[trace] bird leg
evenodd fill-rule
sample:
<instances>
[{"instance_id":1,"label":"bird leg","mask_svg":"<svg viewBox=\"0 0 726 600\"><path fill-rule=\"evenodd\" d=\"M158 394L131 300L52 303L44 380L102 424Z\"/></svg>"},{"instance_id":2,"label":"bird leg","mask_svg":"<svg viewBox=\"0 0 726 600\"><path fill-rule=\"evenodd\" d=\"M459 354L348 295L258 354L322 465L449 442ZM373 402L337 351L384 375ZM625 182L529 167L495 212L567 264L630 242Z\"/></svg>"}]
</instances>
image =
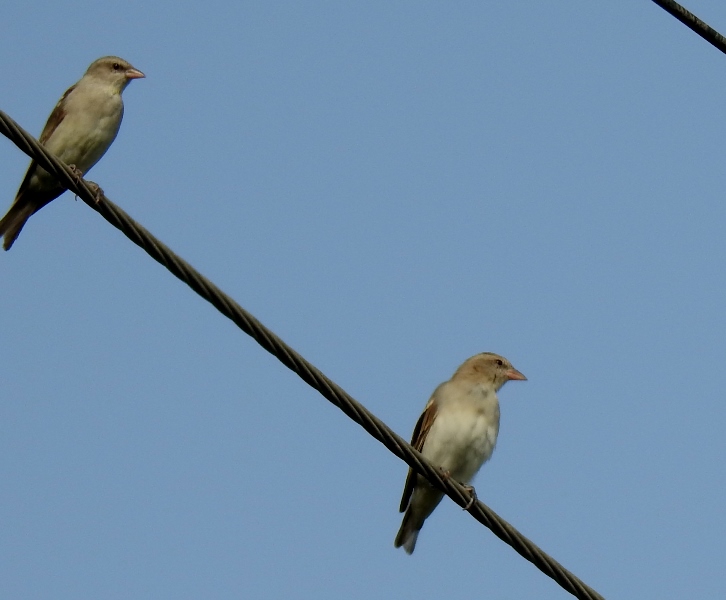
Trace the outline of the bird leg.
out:
<instances>
[{"instance_id":1,"label":"bird leg","mask_svg":"<svg viewBox=\"0 0 726 600\"><path fill-rule=\"evenodd\" d=\"M474 504L478 500L475 489L473 486L466 484L461 484L470 495L470 499L466 506L462 509L467 512Z\"/></svg>"},{"instance_id":2,"label":"bird leg","mask_svg":"<svg viewBox=\"0 0 726 600\"><path fill-rule=\"evenodd\" d=\"M102 188L96 183L91 181L87 181L88 186L92 191L94 195L95 203L98 204L101 200L104 195Z\"/></svg>"},{"instance_id":3,"label":"bird leg","mask_svg":"<svg viewBox=\"0 0 726 600\"><path fill-rule=\"evenodd\" d=\"M75 164L69 164L68 166L74 177L76 184L79 186L83 176L83 172L77 168ZM78 197L77 194L74 194L74 198L77 200Z\"/></svg>"},{"instance_id":4,"label":"bird leg","mask_svg":"<svg viewBox=\"0 0 726 600\"><path fill-rule=\"evenodd\" d=\"M83 176L83 172L79 169L77 168L75 164L73 164L67 165L75 178L76 183L79 184Z\"/></svg>"},{"instance_id":5,"label":"bird leg","mask_svg":"<svg viewBox=\"0 0 726 600\"><path fill-rule=\"evenodd\" d=\"M87 181L88 186L92 190L95 200L96 204L98 204L104 194L103 190L101 189L99 185L91 181ZM74 176L77 184L80 185L83 177L83 172L79 169L73 164L68 165Z\"/></svg>"},{"instance_id":6,"label":"bird leg","mask_svg":"<svg viewBox=\"0 0 726 600\"><path fill-rule=\"evenodd\" d=\"M473 486L460 482L459 482L462 486L470 495L470 500L462 510L467 511L474 505L474 503L478 500L475 489ZM439 470L441 476L443 480L447 480L451 478L451 474L449 470L446 470L440 467Z\"/></svg>"}]
</instances>

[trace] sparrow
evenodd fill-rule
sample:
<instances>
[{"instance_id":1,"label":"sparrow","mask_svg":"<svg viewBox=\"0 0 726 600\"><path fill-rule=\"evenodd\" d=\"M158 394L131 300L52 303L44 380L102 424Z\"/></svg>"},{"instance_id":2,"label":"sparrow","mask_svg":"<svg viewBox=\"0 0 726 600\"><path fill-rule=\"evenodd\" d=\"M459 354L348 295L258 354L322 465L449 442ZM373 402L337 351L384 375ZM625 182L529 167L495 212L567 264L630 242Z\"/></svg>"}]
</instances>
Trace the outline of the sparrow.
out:
<instances>
[{"instance_id":1,"label":"sparrow","mask_svg":"<svg viewBox=\"0 0 726 600\"><path fill-rule=\"evenodd\" d=\"M461 365L450 379L437 387L428 402L414 429L411 444L430 462L441 469L444 477L451 477L467 486L483 464L490 458L496 443L499 429L500 411L496 393L508 380L527 380L505 357L487 351L471 357ZM422 476L409 469L400 506L400 512L405 512L401 526L394 542L395 547L403 547L408 554L413 553L420 529L444 496L443 492L433 486Z\"/></svg>"},{"instance_id":2,"label":"sparrow","mask_svg":"<svg viewBox=\"0 0 726 600\"><path fill-rule=\"evenodd\" d=\"M74 169L79 177L92 168L106 152L117 135L122 120L124 107L121 94L131 80L146 76L120 57L106 56L94 61L80 80L65 92L53 110L38 140L45 148ZM32 160L8 213L0 221L0 236L4 236L4 250L10 249L29 217L63 193L66 188L56 179Z\"/></svg>"}]
</instances>

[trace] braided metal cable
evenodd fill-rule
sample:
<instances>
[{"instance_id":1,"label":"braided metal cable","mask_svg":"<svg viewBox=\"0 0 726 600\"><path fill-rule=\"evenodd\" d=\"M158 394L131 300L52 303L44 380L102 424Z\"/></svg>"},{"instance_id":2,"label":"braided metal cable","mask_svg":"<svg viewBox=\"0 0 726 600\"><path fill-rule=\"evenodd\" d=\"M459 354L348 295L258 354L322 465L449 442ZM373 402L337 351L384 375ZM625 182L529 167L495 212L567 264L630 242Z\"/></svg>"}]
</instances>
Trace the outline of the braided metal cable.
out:
<instances>
[{"instance_id":1,"label":"braided metal cable","mask_svg":"<svg viewBox=\"0 0 726 600\"><path fill-rule=\"evenodd\" d=\"M446 478L417 451L379 419L264 326L253 316L135 221L98 191L76 176L70 168L48 152L4 112L0 111L0 131L46 170L54 175L75 194L131 240L211 304L309 385L318 391L393 453L449 496L461 507L465 507L472 501L469 491L456 481ZM585 600L604 600L601 596L478 500L467 510L472 516L575 597Z\"/></svg>"},{"instance_id":2,"label":"braided metal cable","mask_svg":"<svg viewBox=\"0 0 726 600\"><path fill-rule=\"evenodd\" d=\"M722 52L726 54L726 38L718 32L685 8L673 0L651 0L677 19Z\"/></svg>"}]
</instances>

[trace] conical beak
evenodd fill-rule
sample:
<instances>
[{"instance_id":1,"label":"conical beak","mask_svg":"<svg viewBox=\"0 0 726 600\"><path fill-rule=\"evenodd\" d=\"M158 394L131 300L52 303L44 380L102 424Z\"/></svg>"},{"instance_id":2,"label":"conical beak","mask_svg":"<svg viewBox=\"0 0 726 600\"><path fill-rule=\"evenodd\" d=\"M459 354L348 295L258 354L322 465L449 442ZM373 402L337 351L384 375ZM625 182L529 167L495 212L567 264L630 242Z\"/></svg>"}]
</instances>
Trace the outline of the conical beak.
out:
<instances>
[{"instance_id":1,"label":"conical beak","mask_svg":"<svg viewBox=\"0 0 726 600\"><path fill-rule=\"evenodd\" d=\"M130 80L130 79L145 78L145 74L142 72L132 67L132 68L128 69L125 73L126 78Z\"/></svg>"},{"instance_id":2,"label":"conical beak","mask_svg":"<svg viewBox=\"0 0 726 600\"><path fill-rule=\"evenodd\" d=\"M514 368L512 368L506 372L506 377L507 375L508 380L523 380L521 381L527 380L526 376L524 376L521 372Z\"/></svg>"}]
</instances>

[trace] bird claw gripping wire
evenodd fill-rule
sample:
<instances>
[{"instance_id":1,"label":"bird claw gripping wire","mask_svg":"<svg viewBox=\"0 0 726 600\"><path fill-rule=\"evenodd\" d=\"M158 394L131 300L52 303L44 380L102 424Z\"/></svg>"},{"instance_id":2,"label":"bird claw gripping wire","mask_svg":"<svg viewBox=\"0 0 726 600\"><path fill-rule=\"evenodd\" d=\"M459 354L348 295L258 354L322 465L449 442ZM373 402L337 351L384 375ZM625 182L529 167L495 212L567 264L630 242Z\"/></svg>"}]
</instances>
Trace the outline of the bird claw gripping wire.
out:
<instances>
[{"instance_id":1,"label":"bird claw gripping wire","mask_svg":"<svg viewBox=\"0 0 726 600\"><path fill-rule=\"evenodd\" d=\"M462 509L467 512L475 503L478 499L477 497L475 488L473 486L466 484L462 484L465 489L470 495L470 499L466 506Z\"/></svg>"},{"instance_id":2,"label":"bird claw gripping wire","mask_svg":"<svg viewBox=\"0 0 726 600\"><path fill-rule=\"evenodd\" d=\"M87 183L89 187L92 191L94 196L95 202L97 205L99 203L104 195L104 193L102 189L99 185L92 181L88 181Z\"/></svg>"},{"instance_id":3,"label":"bird claw gripping wire","mask_svg":"<svg viewBox=\"0 0 726 600\"><path fill-rule=\"evenodd\" d=\"M474 486L459 482L466 491L470 494L470 498L468 503L463 508L464 511L468 511L474 504L478 500ZM452 477L450 471L439 467L440 474L443 480L448 480Z\"/></svg>"},{"instance_id":4,"label":"bird claw gripping wire","mask_svg":"<svg viewBox=\"0 0 726 600\"><path fill-rule=\"evenodd\" d=\"M75 179L76 184L80 184L81 181L83 176L83 172L79 169L77 168L75 164L69 164L68 166L70 171L71 171Z\"/></svg>"},{"instance_id":5,"label":"bird claw gripping wire","mask_svg":"<svg viewBox=\"0 0 726 600\"><path fill-rule=\"evenodd\" d=\"M87 181L86 183L93 193L96 205L98 204L104 195L102 188L96 183L91 181ZM79 186L83 178L83 172L79 169L73 164L67 165L73 174L76 184ZM78 197L76 194L76 198Z\"/></svg>"}]
</instances>

